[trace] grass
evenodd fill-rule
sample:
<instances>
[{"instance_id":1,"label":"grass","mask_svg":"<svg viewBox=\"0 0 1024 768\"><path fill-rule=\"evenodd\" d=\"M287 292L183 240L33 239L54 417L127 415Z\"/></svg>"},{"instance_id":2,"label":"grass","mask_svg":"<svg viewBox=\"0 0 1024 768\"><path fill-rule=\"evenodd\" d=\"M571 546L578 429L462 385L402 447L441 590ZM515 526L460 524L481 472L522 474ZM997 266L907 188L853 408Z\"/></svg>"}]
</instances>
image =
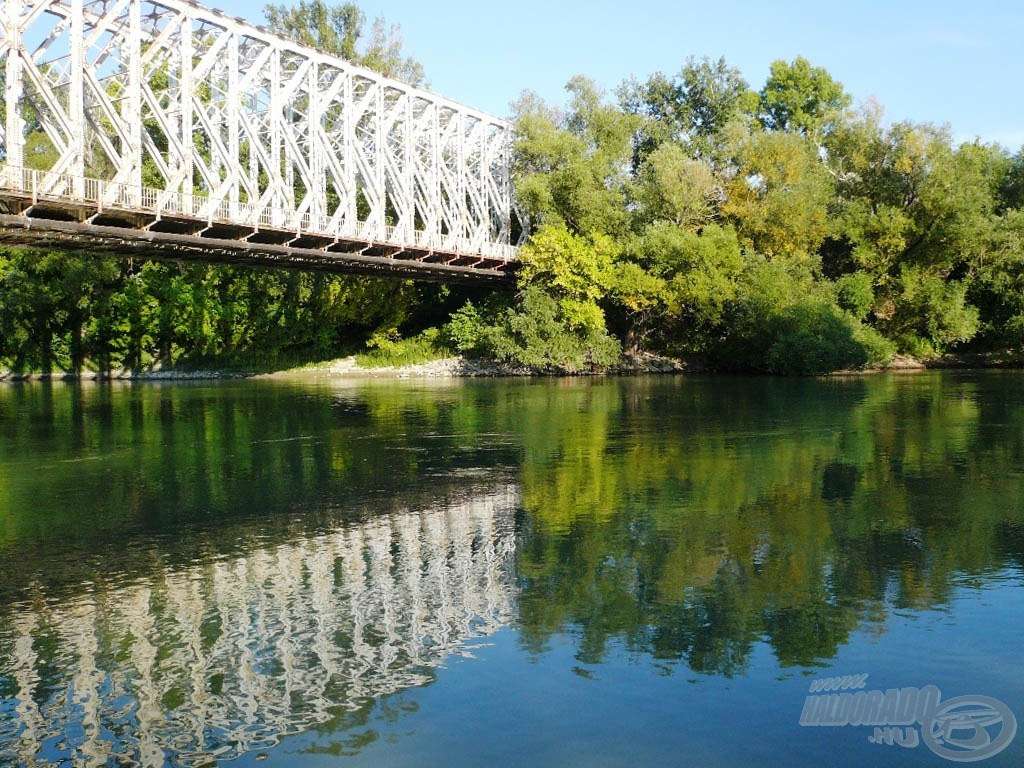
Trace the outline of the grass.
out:
<instances>
[{"instance_id":1,"label":"grass","mask_svg":"<svg viewBox=\"0 0 1024 768\"><path fill-rule=\"evenodd\" d=\"M451 357L449 352L440 341L438 328L431 328L409 339L400 339L380 334L374 336L368 343L369 351L356 354L356 364L361 368L395 367L417 365Z\"/></svg>"}]
</instances>

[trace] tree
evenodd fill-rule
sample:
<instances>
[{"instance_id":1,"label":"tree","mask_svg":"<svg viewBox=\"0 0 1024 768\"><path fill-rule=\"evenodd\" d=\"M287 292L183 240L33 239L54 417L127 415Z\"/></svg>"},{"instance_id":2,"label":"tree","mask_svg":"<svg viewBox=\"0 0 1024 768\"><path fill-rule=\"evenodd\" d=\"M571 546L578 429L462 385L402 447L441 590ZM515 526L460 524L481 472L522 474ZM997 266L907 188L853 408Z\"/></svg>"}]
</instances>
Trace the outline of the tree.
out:
<instances>
[{"instance_id":1,"label":"tree","mask_svg":"<svg viewBox=\"0 0 1024 768\"><path fill-rule=\"evenodd\" d=\"M679 77L687 110L690 136L708 136L717 132L745 106L749 106L749 86L738 69L728 66L724 57L713 62L705 56L699 63L691 56L679 73Z\"/></svg>"},{"instance_id":2,"label":"tree","mask_svg":"<svg viewBox=\"0 0 1024 768\"><path fill-rule=\"evenodd\" d=\"M587 237L575 234L562 225L552 224L542 228L521 251L520 286L542 285L558 304L560 313L570 329L604 331L604 315L599 303L612 284L616 247L610 237L597 233Z\"/></svg>"},{"instance_id":3,"label":"tree","mask_svg":"<svg viewBox=\"0 0 1024 768\"><path fill-rule=\"evenodd\" d=\"M267 5L264 9L264 15L271 29L300 43L324 52L334 54L349 61L358 62L360 55L356 47L362 34L366 16L356 3L350 2L329 7L321 0L300 0L298 5L290 7L283 5Z\"/></svg>"},{"instance_id":4,"label":"tree","mask_svg":"<svg viewBox=\"0 0 1024 768\"><path fill-rule=\"evenodd\" d=\"M1003 178L999 188L999 196L1000 212L1015 209L1024 209L1024 147L1013 156L1007 164Z\"/></svg>"},{"instance_id":5,"label":"tree","mask_svg":"<svg viewBox=\"0 0 1024 768\"><path fill-rule=\"evenodd\" d=\"M427 83L425 71L421 63L411 57L403 55L402 47L403 43L400 33L400 27L396 24L388 25L383 18L376 18L371 28L371 35L360 61L363 66L415 86L424 87Z\"/></svg>"},{"instance_id":6,"label":"tree","mask_svg":"<svg viewBox=\"0 0 1024 768\"><path fill-rule=\"evenodd\" d=\"M760 119L765 128L778 131L795 132L818 138L828 133L840 115L851 103L851 97L845 93L842 84L834 80L823 67L814 67L804 57L798 57L791 63L779 60L772 63L769 76L760 93Z\"/></svg>"},{"instance_id":7,"label":"tree","mask_svg":"<svg viewBox=\"0 0 1024 768\"><path fill-rule=\"evenodd\" d=\"M625 112L643 117L644 121L637 143L636 166L640 165L648 155L665 142L674 142L685 146L690 155L711 161L715 159L722 135L729 124L756 110L757 95L752 92L738 69L728 66L724 58L713 61L706 57L699 61L690 56L679 73L672 78L656 72L643 85L634 80L623 84L619 91L620 102Z\"/></svg>"},{"instance_id":8,"label":"tree","mask_svg":"<svg viewBox=\"0 0 1024 768\"><path fill-rule=\"evenodd\" d=\"M905 123L882 127L879 111L869 109L837 126L827 141L830 164L839 168L826 271L834 275L862 270L871 276L875 297L871 322L910 353L929 354L972 339L981 321L975 309L967 303L975 280L993 266L998 224L1000 184L1005 184L1007 159L1001 148L974 143L954 147L948 129Z\"/></svg>"},{"instance_id":9,"label":"tree","mask_svg":"<svg viewBox=\"0 0 1024 768\"><path fill-rule=\"evenodd\" d=\"M630 159L636 118L604 102L602 92L588 79L576 77L567 86L571 99L569 110L563 114L550 108L532 94L527 94L515 105L513 174L517 200L527 218L538 225L563 223L575 233L587 236L596 232L616 236L626 233L631 219L626 206Z\"/></svg>"},{"instance_id":10,"label":"tree","mask_svg":"<svg viewBox=\"0 0 1024 768\"><path fill-rule=\"evenodd\" d=\"M403 55L398 25L388 26L381 17L374 21L368 41L364 37L366 16L356 3L349 2L339 5L329 6L322 0L300 0L297 6L265 5L264 14L270 29L299 43L339 57L416 86L424 84L425 76L421 63Z\"/></svg>"},{"instance_id":11,"label":"tree","mask_svg":"<svg viewBox=\"0 0 1024 768\"><path fill-rule=\"evenodd\" d=\"M599 233L586 237L573 233L563 223L545 224L521 251L522 267L519 274L519 309L509 308L502 313L498 321L485 335L484 346L498 358L546 371L576 371L581 369L606 367L618 361L620 346L607 332L604 311L599 303L613 284L616 246L610 238Z\"/></svg>"},{"instance_id":12,"label":"tree","mask_svg":"<svg viewBox=\"0 0 1024 768\"><path fill-rule=\"evenodd\" d=\"M818 280L806 262L792 259L767 260L755 254L748 254L733 297L723 314L730 319L721 329L722 340L711 352L720 365L729 368L758 370L774 374L797 374L824 373L839 369L884 364L891 358L893 347L877 333L837 306L832 286Z\"/></svg>"},{"instance_id":13,"label":"tree","mask_svg":"<svg viewBox=\"0 0 1024 768\"><path fill-rule=\"evenodd\" d=\"M968 283L962 280L948 280L926 267L904 264L900 268L893 293L895 307L885 325L888 332L905 351L924 356L929 356L954 344L971 340L979 328L979 314L977 308L968 304L966 298Z\"/></svg>"},{"instance_id":14,"label":"tree","mask_svg":"<svg viewBox=\"0 0 1024 768\"><path fill-rule=\"evenodd\" d=\"M745 137L736 149L738 169L726 188L726 199L722 206L723 217L734 222L743 243L766 256L800 255L807 256L815 253L828 232L828 211L833 193L833 181L819 160L814 146L798 134L756 132Z\"/></svg>"},{"instance_id":15,"label":"tree","mask_svg":"<svg viewBox=\"0 0 1024 768\"><path fill-rule=\"evenodd\" d=\"M650 154L637 175L635 196L640 206L639 213L644 220L651 221L664 220L688 229L699 229L712 221L718 215L718 207L724 196L723 185L707 162L689 157L684 149L677 143L664 143Z\"/></svg>"},{"instance_id":16,"label":"tree","mask_svg":"<svg viewBox=\"0 0 1024 768\"><path fill-rule=\"evenodd\" d=\"M621 314L624 318L625 331L624 336L624 353L631 358L635 358L641 352L643 344L657 322L664 317L668 293L668 286L665 279L645 269L635 261L623 260L615 265L613 282L610 292L613 313Z\"/></svg>"},{"instance_id":17,"label":"tree","mask_svg":"<svg viewBox=\"0 0 1024 768\"><path fill-rule=\"evenodd\" d=\"M650 271L667 281L666 306L669 315L682 323L682 335L689 338L682 346L699 350L704 333L721 322L725 307L735 294L737 279L743 268L743 261L736 232L730 227L711 225L698 232L691 231L662 222L651 225L646 231L641 246L641 251Z\"/></svg>"},{"instance_id":18,"label":"tree","mask_svg":"<svg viewBox=\"0 0 1024 768\"><path fill-rule=\"evenodd\" d=\"M978 278L970 287L970 302L979 308L981 331L987 343L1020 350L1024 348L1024 209L1015 209L1004 214L997 222L993 239L993 249L990 262L980 272Z\"/></svg>"}]
</instances>

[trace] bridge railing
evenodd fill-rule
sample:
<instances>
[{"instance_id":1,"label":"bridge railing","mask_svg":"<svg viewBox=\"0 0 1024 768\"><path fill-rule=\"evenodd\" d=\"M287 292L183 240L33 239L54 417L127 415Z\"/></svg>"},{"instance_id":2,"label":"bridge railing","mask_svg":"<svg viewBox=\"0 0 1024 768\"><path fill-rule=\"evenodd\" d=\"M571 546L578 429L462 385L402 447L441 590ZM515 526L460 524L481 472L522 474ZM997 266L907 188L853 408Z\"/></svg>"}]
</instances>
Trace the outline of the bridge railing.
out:
<instances>
[{"instance_id":1,"label":"bridge railing","mask_svg":"<svg viewBox=\"0 0 1024 768\"><path fill-rule=\"evenodd\" d=\"M344 220L333 225L334 217L245 202L211 198L207 195L127 185L123 183L4 165L0 166L0 196L18 197L35 205L46 202L90 209L92 216L112 211L130 214L182 218L202 223L294 232L297 237L307 234L344 240L351 239L372 244L481 257L511 262L517 259L515 246L436 232L401 229L368 221Z\"/></svg>"}]
</instances>

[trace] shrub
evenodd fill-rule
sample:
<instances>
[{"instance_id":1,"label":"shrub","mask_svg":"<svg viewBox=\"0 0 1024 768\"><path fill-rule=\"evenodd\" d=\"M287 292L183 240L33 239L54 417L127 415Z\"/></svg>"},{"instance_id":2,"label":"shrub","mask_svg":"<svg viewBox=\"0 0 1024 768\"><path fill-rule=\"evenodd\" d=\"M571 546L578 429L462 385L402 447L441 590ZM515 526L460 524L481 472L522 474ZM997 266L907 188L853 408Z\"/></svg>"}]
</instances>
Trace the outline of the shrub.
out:
<instances>
[{"instance_id":1,"label":"shrub","mask_svg":"<svg viewBox=\"0 0 1024 768\"><path fill-rule=\"evenodd\" d=\"M895 347L877 332L861 323L859 319L834 303L831 286L814 282L805 265L764 261L752 256L741 280L737 298L731 305L723 341L714 351L720 366L785 375L807 375L886 364L891 358Z\"/></svg>"},{"instance_id":2,"label":"shrub","mask_svg":"<svg viewBox=\"0 0 1024 768\"><path fill-rule=\"evenodd\" d=\"M621 345L601 327L580 328L571 326L560 310L560 304L539 286L531 286L524 291L520 309L507 309L497 324L486 327L481 339L482 349L495 358L545 372L570 372L607 367L618 362L621 352Z\"/></svg>"},{"instance_id":3,"label":"shrub","mask_svg":"<svg viewBox=\"0 0 1024 768\"><path fill-rule=\"evenodd\" d=\"M420 364L447 357L447 352L442 345L439 329L431 328L409 339L401 339L395 330L374 333L367 342L368 351L357 355L356 364L363 368L386 367L394 367Z\"/></svg>"},{"instance_id":4,"label":"shrub","mask_svg":"<svg viewBox=\"0 0 1024 768\"><path fill-rule=\"evenodd\" d=\"M848 312L858 320L863 320L871 310L874 302L874 295L871 275L865 272L857 272L841 276L836 282L836 302L840 308Z\"/></svg>"},{"instance_id":5,"label":"shrub","mask_svg":"<svg viewBox=\"0 0 1024 768\"><path fill-rule=\"evenodd\" d=\"M460 309L453 313L448 323L444 325L441 331L441 342L450 349L467 356L478 356L482 354L486 325L479 311L471 302L467 301Z\"/></svg>"}]
</instances>

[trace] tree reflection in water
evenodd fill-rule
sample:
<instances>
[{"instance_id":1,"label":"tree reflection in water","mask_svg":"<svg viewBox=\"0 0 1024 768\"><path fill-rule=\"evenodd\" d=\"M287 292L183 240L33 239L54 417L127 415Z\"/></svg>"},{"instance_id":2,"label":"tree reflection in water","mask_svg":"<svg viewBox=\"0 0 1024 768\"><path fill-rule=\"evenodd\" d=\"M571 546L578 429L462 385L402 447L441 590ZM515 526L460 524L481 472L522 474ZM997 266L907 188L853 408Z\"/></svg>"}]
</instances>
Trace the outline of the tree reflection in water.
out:
<instances>
[{"instance_id":1,"label":"tree reflection in water","mask_svg":"<svg viewBox=\"0 0 1024 768\"><path fill-rule=\"evenodd\" d=\"M523 430L522 515L517 557L521 578L519 612L524 645L539 654L556 632L575 635L579 660L599 664L610 643L703 673L735 675L745 671L755 644L766 641L783 666L814 666L832 658L858 625L883 626L893 609L924 609L946 604L959 577L1021 567L1024 520L1024 396L1019 373L960 376L947 374L820 380L721 379L631 382L550 388L532 401Z\"/></svg>"},{"instance_id":2,"label":"tree reflection in water","mask_svg":"<svg viewBox=\"0 0 1024 768\"><path fill-rule=\"evenodd\" d=\"M311 727L330 734L329 752L356 753L375 737L366 720L389 694L435 681L436 665L478 635L509 624L528 655L542 655L556 638L570 637L580 664L600 665L622 647L670 674L680 669L742 678L760 646L770 648L782 667L812 668L827 664L861 627L884 633L889 614L947 605L963 580L1017 579L1024 562L1024 392L1019 374L927 375L819 380L717 379L630 379L472 383L443 386L356 385L334 388L253 384L189 388L0 388L0 640L0 763L75 756L85 764L127 755L144 764L171 753L181 762L242 753Z\"/></svg>"}]
</instances>

